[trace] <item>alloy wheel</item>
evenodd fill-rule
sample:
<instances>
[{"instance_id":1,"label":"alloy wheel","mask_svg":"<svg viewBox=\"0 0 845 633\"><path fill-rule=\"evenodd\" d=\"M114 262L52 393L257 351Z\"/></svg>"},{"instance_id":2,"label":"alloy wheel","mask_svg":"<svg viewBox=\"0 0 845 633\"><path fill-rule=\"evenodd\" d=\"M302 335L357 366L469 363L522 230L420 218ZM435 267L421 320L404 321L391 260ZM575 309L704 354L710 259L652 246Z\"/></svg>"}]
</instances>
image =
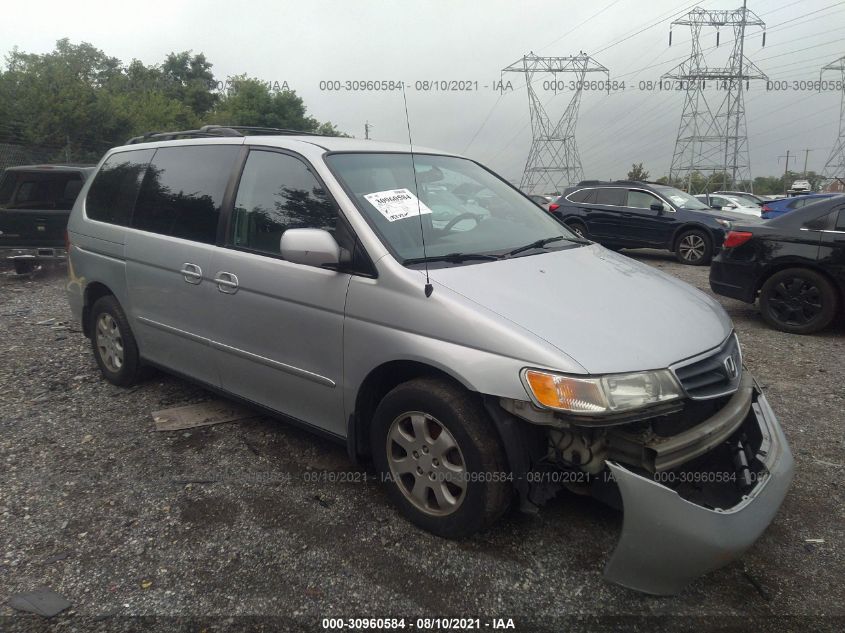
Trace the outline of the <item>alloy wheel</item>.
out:
<instances>
[{"instance_id":1,"label":"alloy wheel","mask_svg":"<svg viewBox=\"0 0 845 633\"><path fill-rule=\"evenodd\" d=\"M123 341L117 321L109 313L102 313L97 321L96 332L96 339L97 349L101 359L107 368L113 372L119 372L123 366L124 362L124 348Z\"/></svg>"},{"instance_id":2,"label":"alloy wheel","mask_svg":"<svg viewBox=\"0 0 845 633\"><path fill-rule=\"evenodd\" d=\"M682 238L679 245L679 249L681 256L685 261L694 262L703 258L706 252L707 245L705 241L701 236L694 234L688 234Z\"/></svg>"},{"instance_id":3,"label":"alloy wheel","mask_svg":"<svg viewBox=\"0 0 845 633\"><path fill-rule=\"evenodd\" d=\"M778 321L786 325L800 326L805 325L814 320L823 310L821 291L817 286L808 280L798 277L782 280L774 286L768 301L773 317Z\"/></svg>"},{"instance_id":4,"label":"alloy wheel","mask_svg":"<svg viewBox=\"0 0 845 633\"><path fill-rule=\"evenodd\" d=\"M404 497L424 513L435 516L444 516L455 512L465 499L467 486L466 463L455 438L445 426L430 414L415 411L403 413L393 420L387 435L386 453L391 476Z\"/></svg>"}]
</instances>

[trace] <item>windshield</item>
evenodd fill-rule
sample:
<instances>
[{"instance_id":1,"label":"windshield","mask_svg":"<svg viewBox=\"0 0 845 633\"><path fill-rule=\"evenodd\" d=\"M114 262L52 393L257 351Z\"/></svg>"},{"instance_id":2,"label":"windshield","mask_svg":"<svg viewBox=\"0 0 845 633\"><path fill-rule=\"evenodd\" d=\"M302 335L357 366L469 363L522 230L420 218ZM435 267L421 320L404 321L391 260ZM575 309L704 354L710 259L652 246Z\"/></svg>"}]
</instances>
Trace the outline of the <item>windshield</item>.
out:
<instances>
[{"instance_id":1,"label":"windshield","mask_svg":"<svg viewBox=\"0 0 845 633\"><path fill-rule=\"evenodd\" d=\"M413 161L408 153L350 153L330 155L326 161L352 198L391 252L406 264L424 257L422 234L425 242L425 255L429 260L457 255L502 255L540 241L545 243L523 250L564 248L580 240L549 214L494 175L470 160L438 155L414 154ZM416 169L416 184L412 164Z\"/></svg>"},{"instance_id":2,"label":"windshield","mask_svg":"<svg viewBox=\"0 0 845 633\"><path fill-rule=\"evenodd\" d=\"M676 188L670 187L655 187L656 190L678 207L686 209L699 210L711 210L708 206L693 196Z\"/></svg>"}]
</instances>

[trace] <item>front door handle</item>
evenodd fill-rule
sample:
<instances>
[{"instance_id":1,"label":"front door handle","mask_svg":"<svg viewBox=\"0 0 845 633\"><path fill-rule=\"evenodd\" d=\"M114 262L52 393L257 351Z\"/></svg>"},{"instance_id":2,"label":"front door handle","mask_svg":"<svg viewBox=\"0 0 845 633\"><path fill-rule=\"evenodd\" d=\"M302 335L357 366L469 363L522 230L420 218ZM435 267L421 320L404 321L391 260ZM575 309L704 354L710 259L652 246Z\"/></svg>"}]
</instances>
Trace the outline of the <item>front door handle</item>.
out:
<instances>
[{"instance_id":1,"label":"front door handle","mask_svg":"<svg viewBox=\"0 0 845 633\"><path fill-rule=\"evenodd\" d=\"M184 263L180 271L185 282L193 284L199 284L202 280L202 270L198 265L190 263Z\"/></svg>"},{"instance_id":2,"label":"front door handle","mask_svg":"<svg viewBox=\"0 0 845 633\"><path fill-rule=\"evenodd\" d=\"M233 294L237 292L239 285L237 276L232 273L221 271L216 274L214 281L217 285L219 291L228 294Z\"/></svg>"},{"instance_id":3,"label":"front door handle","mask_svg":"<svg viewBox=\"0 0 845 633\"><path fill-rule=\"evenodd\" d=\"M634 216L634 214L630 213L622 213L622 217L629 218Z\"/></svg>"}]
</instances>

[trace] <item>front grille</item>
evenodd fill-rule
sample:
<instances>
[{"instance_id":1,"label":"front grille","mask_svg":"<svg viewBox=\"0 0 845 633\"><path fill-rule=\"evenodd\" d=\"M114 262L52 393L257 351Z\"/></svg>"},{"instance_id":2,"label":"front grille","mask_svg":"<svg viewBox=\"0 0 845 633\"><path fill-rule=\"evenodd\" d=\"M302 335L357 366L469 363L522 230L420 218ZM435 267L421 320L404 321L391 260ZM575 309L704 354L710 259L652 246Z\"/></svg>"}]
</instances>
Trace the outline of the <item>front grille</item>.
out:
<instances>
[{"instance_id":1,"label":"front grille","mask_svg":"<svg viewBox=\"0 0 845 633\"><path fill-rule=\"evenodd\" d=\"M681 362L671 367L682 387L689 397L695 399L706 399L718 397L736 391L742 375L742 359L739 345L736 335L732 334L717 350Z\"/></svg>"}]
</instances>

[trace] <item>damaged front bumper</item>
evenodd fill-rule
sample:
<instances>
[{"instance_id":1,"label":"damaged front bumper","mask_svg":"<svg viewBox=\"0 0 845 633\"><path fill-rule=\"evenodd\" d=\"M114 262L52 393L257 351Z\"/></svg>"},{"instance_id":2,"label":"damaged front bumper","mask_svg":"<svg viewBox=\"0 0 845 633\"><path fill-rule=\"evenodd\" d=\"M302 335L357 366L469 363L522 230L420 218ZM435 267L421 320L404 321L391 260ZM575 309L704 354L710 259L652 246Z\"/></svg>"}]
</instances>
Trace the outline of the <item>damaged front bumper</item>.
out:
<instances>
[{"instance_id":1,"label":"damaged front bumper","mask_svg":"<svg viewBox=\"0 0 845 633\"><path fill-rule=\"evenodd\" d=\"M639 591L660 595L676 594L696 577L725 565L740 556L761 534L773 519L785 496L793 475L793 457L777 418L755 383L751 407L742 425L730 439L747 453L755 466L751 468L752 483L744 488L736 503L727 508L717 506L718 494L711 494L706 501L687 494L683 486L675 486L675 480L714 481L714 491L720 485L735 485L729 471L720 474L718 465L703 466L698 470L639 474L616 462L608 461L608 475L618 487L624 512L622 536L605 568L604 575L608 580ZM722 475L731 483L721 484Z\"/></svg>"}]
</instances>

